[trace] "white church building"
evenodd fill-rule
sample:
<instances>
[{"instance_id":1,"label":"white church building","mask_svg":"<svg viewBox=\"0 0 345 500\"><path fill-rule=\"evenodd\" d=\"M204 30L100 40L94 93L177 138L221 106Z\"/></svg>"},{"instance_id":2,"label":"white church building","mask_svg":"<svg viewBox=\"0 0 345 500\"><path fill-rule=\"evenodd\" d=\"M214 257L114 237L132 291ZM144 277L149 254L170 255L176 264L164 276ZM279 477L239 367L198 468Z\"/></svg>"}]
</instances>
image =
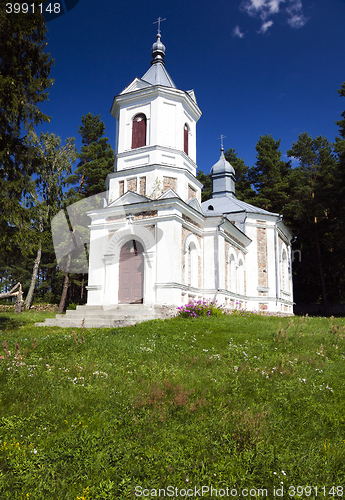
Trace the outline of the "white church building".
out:
<instances>
[{"instance_id":1,"label":"white church building","mask_svg":"<svg viewBox=\"0 0 345 500\"><path fill-rule=\"evenodd\" d=\"M178 306L203 298L215 300L229 308L244 308L250 310L293 314L293 301L291 255L291 233L284 223L281 216L240 201L236 197L234 168L226 161L222 148L220 158L211 169L212 195L210 200L201 203L202 184L196 179L196 124L201 115L193 90L184 91L177 88L165 68L165 49L159 32L153 45L151 66L142 78L135 78L113 101L111 112L116 121L115 171L106 177L107 207L91 212L88 291L87 307L111 309L122 304L134 304L146 306Z\"/></svg>"},{"instance_id":2,"label":"white church building","mask_svg":"<svg viewBox=\"0 0 345 500\"><path fill-rule=\"evenodd\" d=\"M236 199L234 168L226 161L222 148L219 160L211 168L212 192L211 199L201 203L202 185L196 177L196 124L201 115L194 92L178 90L165 68L165 48L158 31L157 40L153 45L151 66L142 78L135 78L113 101L111 112L116 121L115 171L105 179L107 197L104 208L93 209L86 213L90 219L89 261L87 305L46 320L44 325L78 327L83 323L85 327L118 326L157 317L166 317L176 312L176 307L201 299L215 300L229 309L243 309L293 315L293 300L291 254L292 235L279 215L256 207ZM65 221L65 232L55 231L58 242L55 246L56 252L64 234L71 234ZM79 207L73 213L81 212Z\"/></svg>"}]
</instances>

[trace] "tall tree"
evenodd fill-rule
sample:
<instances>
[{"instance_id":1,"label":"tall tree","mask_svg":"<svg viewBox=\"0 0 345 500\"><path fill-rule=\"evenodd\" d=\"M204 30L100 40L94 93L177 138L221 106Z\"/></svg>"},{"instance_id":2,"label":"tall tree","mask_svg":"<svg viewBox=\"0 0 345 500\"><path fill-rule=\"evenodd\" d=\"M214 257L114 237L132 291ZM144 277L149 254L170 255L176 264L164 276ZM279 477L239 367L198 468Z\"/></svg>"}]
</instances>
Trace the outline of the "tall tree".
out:
<instances>
[{"instance_id":1,"label":"tall tree","mask_svg":"<svg viewBox=\"0 0 345 500\"><path fill-rule=\"evenodd\" d=\"M42 254L42 234L45 228L50 231L50 223L52 218L57 212L61 208L64 197L63 189L66 184L67 175L71 173L71 167L76 157L76 151L74 142L75 138L67 138L65 146L61 146L61 139L53 134L43 133L42 132L39 139L35 133L31 133L29 137L30 144L36 149L36 160L39 159L39 168L36 172L37 176L33 182L33 186L29 191L36 214L36 232L38 241L37 246L37 251L32 274L30 286L25 302L25 309L30 309L35 287Z\"/></svg>"},{"instance_id":2,"label":"tall tree","mask_svg":"<svg viewBox=\"0 0 345 500\"><path fill-rule=\"evenodd\" d=\"M256 195L252 202L255 205L270 211L280 213L283 209L288 200L288 194L289 178L291 171L291 164L281 160L280 139L276 141L271 135L260 136L260 138L256 145L257 155L257 160L255 165L250 169L249 176L249 182L253 185Z\"/></svg>"},{"instance_id":3,"label":"tall tree","mask_svg":"<svg viewBox=\"0 0 345 500\"><path fill-rule=\"evenodd\" d=\"M319 136L314 139L306 133L302 133L287 154L299 160L299 165L294 172L295 178L299 177L299 181L295 184L291 209L294 229L300 239L304 254L309 256L305 261L305 266L308 270L309 278L305 280L305 284L309 283L309 297L315 296L315 291L320 290L325 314L327 314L328 307L327 288L327 269L329 272L331 254L334 248L334 230L333 226L337 216L334 204L334 190L336 189L337 165L332 146L326 138ZM319 274L319 286L315 286L315 275ZM319 271L315 274L315 266Z\"/></svg>"},{"instance_id":4,"label":"tall tree","mask_svg":"<svg viewBox=\"0 0 345 500\"><path fill-rule=\"evenodd\" d=\"M11 239L13 228L30 217L21 202L34 169L34 162L28 160L33 153L25 140L25 132L35 125L49 120L48 116L41 112L37 105L47 99L48 91L52 84L53 80L49 79L50 70L53 62L49 54L44 53L46 45L46 27L44 19L40 12L38 0L32 0L35 6L34 13L22 14L6 14L5 1L0 10L0 241L2 249L10 251Z\"/></svg>"},{"instance_id":5,"label":"tall tree","mask_svg":"<svg viewBox=\"0 0 345 500\"><path fill-rule=\"evenodd\" d=\"M79 154L78 153L79 162L75 171L68 179L68 183L72 185L77 185L74 188L81 197L85 197L104 192L104 182L107 174L114 172L114 153L109 143L108 138L104 137L105 129L104 122L100 120L100 115L95 116L90 113L82 117L82 124L79 128L79 132L82 138L83 145Z\"/></svg>"},{"instance_id":6,"label":"tall tree","mask_svg":"<svg viewBox=\"0 0 345 500\"><path fill-rule=\"evenodd\" d=\"M345 237L345 110L341 115L342 119L335 122L339 128L339 136L336 137L334 148L337 155L338 167L338 172L337 187L334 194L337 201L337 220L338 224L336 230L337 237L336 240L337 243L334 255L337 261L337 269L341 277L339 286L340 300L345 303L345 263L344 259ZM340 89L338 91L340 97L345 97L345 82L343 82Z\"/></svg>"},{"instance_id":7,"label":"tall tree","mask_svg":"<svg viewBox=\"0 0 345 500\"><path fill-rule=\"evenodd\" d=\"M345 178L345 110L341 115L343 120L335 121L339 128L340 137L336 137L335 147L335 151L338 153L339 161L343 169L343 174ZM343 82L340 89L338 91L340 97L345 97L345 82Z\"/></svg>"}]
</instances>

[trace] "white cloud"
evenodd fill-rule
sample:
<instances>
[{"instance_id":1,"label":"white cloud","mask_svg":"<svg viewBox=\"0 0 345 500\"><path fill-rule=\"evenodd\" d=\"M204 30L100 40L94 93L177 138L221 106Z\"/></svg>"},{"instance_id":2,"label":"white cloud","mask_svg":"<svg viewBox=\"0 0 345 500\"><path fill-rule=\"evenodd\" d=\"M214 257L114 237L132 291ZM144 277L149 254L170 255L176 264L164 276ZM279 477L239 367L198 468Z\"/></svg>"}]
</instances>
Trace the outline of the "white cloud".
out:
<instances>
[{"instance_id":1,"label":"white cloud","mask_svg":"<svg viewBox=\"0 0 345 500\"><path fill-rule=\"evenodd\" d=\"M240 7L240 9L246 12L251 16L259 16L262 20L266 20L270 15L277 14L280 10L280 4L286 2L286 0L242 0Z\"/></svg>"},{"instance_id":2,"label":"white cloud","mask_svg":"<svg viewBox=\"0 0 345 500\"><path fill-rule=\"evenodd\" d=\"M240 9L253 17L259 17L263 23L258 33L265 33L273 23L270 18L279 13L284 13L287 17L287 22L290 27L297 29L303 27L308 20L303 13L303 6L301 0L241 0Z\"/></svg>"},{"instance_id":3,"label":"white cloud","mask_svg":"<svg viewBox=\"0 0 345 500\"><path fill-rule=\"evenodd\" d=\"M240 28L237 24L236 27L233 29L232 36L242 38L244 37L244 33L242 33Z\"/></svg>"},{"instance_id":4,"label":"white cloud","mask_svg":"<svg viewBox=\"0 0 345 500\"><path fill-rule=\"evenodd\" d=\"M269 20L269 21L264 22L261 27L259 31L259 33L265 34L264 33L273 25L273 21Z\"/></svg>"},{"instance_id":5,"label":"white cloud","mask_svg":"<svg viewBox=\"0 0 345 500\"><path fill-rule=\"evenodd\" d=\"M303 6L301 0L291 0L290 5L288 6L286 10L289 16L287 23L293 28L297 29L303 27L306 23L309 20L304 16L303 11Z\"/></svg>"}]
</instances>

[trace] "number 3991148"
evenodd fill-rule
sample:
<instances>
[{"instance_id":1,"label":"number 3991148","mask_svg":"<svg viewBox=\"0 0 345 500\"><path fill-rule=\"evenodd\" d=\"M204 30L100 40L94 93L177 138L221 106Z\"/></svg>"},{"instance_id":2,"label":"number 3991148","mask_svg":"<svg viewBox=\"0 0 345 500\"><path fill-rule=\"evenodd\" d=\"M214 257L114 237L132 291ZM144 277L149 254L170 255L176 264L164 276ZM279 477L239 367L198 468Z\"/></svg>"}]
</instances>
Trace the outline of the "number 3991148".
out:
<instances>
[{"instance_id":1,"label":"number 3991148","mask_svg":"<svg viewBox=\"0 0 345 500\"><path fill-rule=\"evenodd\" d=\"M59 2L53 3L49 3L47 6L42 3L37 5L33 3L32 4L28 3L11 3L7 2L6 5L6 13L9 14L13 13L17 14L22 13L24 14L29 13L33 13L38 10L42 13L59 14L61 10L61 5Z\"/></svg>"}]
</instances>

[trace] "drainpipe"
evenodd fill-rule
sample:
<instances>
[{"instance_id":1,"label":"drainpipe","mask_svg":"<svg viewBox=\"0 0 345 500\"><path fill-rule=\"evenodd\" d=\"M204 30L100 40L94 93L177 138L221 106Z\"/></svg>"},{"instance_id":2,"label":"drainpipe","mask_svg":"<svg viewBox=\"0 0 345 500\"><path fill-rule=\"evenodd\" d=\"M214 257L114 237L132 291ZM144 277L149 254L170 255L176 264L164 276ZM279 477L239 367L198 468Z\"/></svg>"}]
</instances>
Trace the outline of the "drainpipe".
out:
<instances>
[{"instance_id":1,"label":"drainpipe","mask_svg":"<svg viewBox=\"0 0 345 500\"><path fill-rule=\"evenodd\" d=\"M277 306L279 294L278 290L279 286L278 269L279 259L278 261L278 256L277 251L278 253L277 244L277 224L283 220L282 216L279 215L280 218L276 221L275 226L274 238L275 248L275 271L276 291L276 306Z\"/></svg>"}]
</instances>

